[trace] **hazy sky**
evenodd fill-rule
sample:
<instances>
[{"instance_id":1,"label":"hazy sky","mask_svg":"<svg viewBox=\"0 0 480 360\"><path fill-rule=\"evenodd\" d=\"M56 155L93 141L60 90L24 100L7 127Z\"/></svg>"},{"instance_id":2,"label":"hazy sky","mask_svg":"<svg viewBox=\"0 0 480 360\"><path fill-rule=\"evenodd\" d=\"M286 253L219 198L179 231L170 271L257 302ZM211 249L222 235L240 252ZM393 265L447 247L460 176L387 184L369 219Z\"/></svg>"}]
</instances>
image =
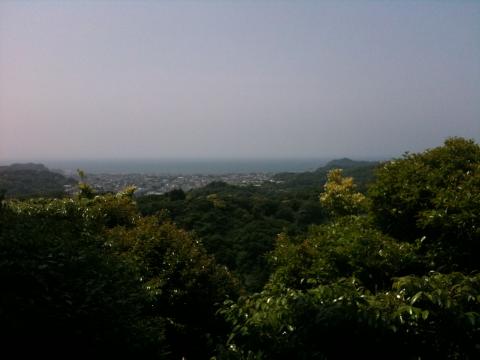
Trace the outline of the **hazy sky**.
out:
<instances>
[{"instance_id":1,"label":"hazy sky","mask_svg":"<svg viewBox=\"0 0 480 360\"><path fill-rule=\"evenodd\" d=\"M0 159L92 158L253 157L361 157L399 155L407 150L416 151L441 144L446 136L463 136L480 140L480 1L355 1L260 2L256 1L161 2L157 1L0 1Z\"/></svg>"}]
</instances>

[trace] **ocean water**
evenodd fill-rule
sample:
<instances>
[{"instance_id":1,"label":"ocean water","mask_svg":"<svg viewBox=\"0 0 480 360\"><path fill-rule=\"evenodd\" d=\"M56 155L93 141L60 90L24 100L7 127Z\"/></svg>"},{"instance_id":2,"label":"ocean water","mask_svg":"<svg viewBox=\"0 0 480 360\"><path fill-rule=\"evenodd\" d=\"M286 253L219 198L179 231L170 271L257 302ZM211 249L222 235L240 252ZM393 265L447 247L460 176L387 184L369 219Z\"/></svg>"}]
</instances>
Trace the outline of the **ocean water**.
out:
<instances>
[{"instance_id":1,"label":"ocean water","mask_svg":"<svg viewBox=\"0 0 480 360\"><path fill-rule=\"evenodd\" d=\"M156 160L150 159L143 160L139 159L122 159L102 160L96 159L94 160L54 160L36 161L44 164L51 169L58 169L72 173L76 172L76 169L81 169L88 173L103 173L116 174L137 173L171 175L214 174L245 173L267 173L311 171L326 164L329 159L234 159L230 160L224 159L160 159Z\"/></svg>"}]
</instances>

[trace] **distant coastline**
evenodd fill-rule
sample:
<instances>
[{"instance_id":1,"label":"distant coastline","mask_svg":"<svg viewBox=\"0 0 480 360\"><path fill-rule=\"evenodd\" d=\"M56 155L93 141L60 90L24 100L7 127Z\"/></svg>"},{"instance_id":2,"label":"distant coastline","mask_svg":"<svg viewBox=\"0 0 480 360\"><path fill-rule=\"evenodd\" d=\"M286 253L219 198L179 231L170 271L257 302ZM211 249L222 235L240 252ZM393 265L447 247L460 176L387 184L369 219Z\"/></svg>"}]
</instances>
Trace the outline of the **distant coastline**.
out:
<instances>
[{"instance_id":1,"label":"distant coastline","mask_svg":"<svg viewBox=\"0 0 480 360\"><path fill-rule=\"evenodd\" d=\"M125 159L115 159L93 160L86 159L80 160L65 160L50 160L34 161L44 163L48 168L53 169L61 170L66 173L74 173L79 168L88 173L97 174L103 173L108 174L125 174L132 173L149 174L172 175L216 174L214 175L234 173L267 173L311 171L326 164L329 159L234 159L230 160L224 159ZM2 161L0 164L5 165L21 161Z\"/></svg>"},{"instance_id":2,"label":"distant coastline","mask_svg":"<svg viewBox=\"0 0 480 360\"><path fill-rule=\"evenodd\" d=\"M63 160L36 160L33 162L39 162L46 165L49 169L56 170L61 170L66 174L75 174L78 167L88 173L97 174L130 174L134 173L143 174L176 175L210 174L215 175L238 173L264 173L297 172L313 171L320 167L324 166L331 158L301 158L297 159L234 159L230 160L226 159L113 159L91 160L87 159ZM15 162L26 162L17 160L8 161L2 160L0 165L8 165Z\"/></svg>"}]
</instances>

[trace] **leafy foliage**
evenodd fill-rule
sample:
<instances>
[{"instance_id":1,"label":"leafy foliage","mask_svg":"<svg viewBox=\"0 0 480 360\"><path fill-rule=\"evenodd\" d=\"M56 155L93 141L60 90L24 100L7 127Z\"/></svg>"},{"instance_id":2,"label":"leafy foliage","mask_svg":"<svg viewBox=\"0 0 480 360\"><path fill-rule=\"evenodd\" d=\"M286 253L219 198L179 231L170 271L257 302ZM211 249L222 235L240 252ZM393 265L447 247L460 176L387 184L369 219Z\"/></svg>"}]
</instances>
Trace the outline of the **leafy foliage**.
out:
<instances>
[{"instance_id":1,"label":"leafy foliage","mask_svg":"<svg viewBox=\"0 0 480 360\"><path fill-rule=\"evenodd\" d=\"M390 287L392 277L407 274L423 266L415 253L417 246L399 242L383 234L373 227L366 218L352 216L341 218L330 224L312 227L305 239L297 239L291 240L285 234L279 237L276 248L271 257L275 270L268 286L273 287L284 286L307 290L320 284L327 284L345 278L353 277L361 285L373 291Z\"/></svg>"},{"instance_id":2,"label":"leafy foliage","mask_svg":"<svg viewBox=\"0 0 480 360\"><path fill-rule=\"evenodd\" d=\"M95 211L72 200L58 200L51 202L42 200L28 203L12 203L2 211L0 221L0 272L2 291L0 303L1 333L5 342L18 352L34 350L38 353L50 356L68 356L72 353L90 356L101 354L131 354L140 351L144 353L162 351L162 325L149 325L142 322L142 315L147 306L147 295L138 279L137 269L110 251L101 235Z\"/></svg>"},{"instance_id":3,"label":"leafy foliage","mask_svg":"<svg viewBox=\"0 0 480 360\"><path fill-rule=\"evenodd\" d=\"M221 335L223 320L214 317L220 302L236 294L235 282L226 270L218 266L189 235L170 224L159 223L156 218L140 218L131 197L132 190L123 193L73 199L49 200L9 201L0 213L0 276L2 283L0 302L1 335L12 346L50 356L113 356L181 357L188 348L200 357L209 357L214 346L206 340ZM181 350L177 343L180 339L184 342Z\"/></svg>"},{"instance_id":4,"label":"leafy foliage","mask_svg":"<svg viewBox=\"0 0 480 360\"><path fill-rule=\"evenodd\" d=\"M216 264L213 258L207 254L199 242L186 232L177 228L171 223L160 223L156 217L140 218L134 228L117 227L109 231L108 240L120 252L134 258L141 268L140 277L147 291L151 307L149 311L152 316L167 319L166 336L173 353L187 358L210 356L215 343L219 341L228 330L223 320L215 315L224 300L237 297L237 284L226 269Z\"/></svg>"},{"instance_id":5,"label":"leafy foliage","mask_svg":"<svg viewBox=\"0 0 480 360\"><path fill-rule=\"evenodd\" d=\"M236 274L247 291L259 291L268 279L270 272L267 259L267 253L273 250L277 235L282 232L290 234L304 234L311 224L319 224L326 221L328 213L318 199L329 170L335 167L343 167L346 174L353 176L360 181L361 188L365 189L366 183L373 178L373 168L378 164L374 162L360 162L347 159L341 159L330 163L312 173L290 174L279 174L274 178L281 183L266 184L261 187L247 186L243 187L228 185L221 182L214 182L201 189L185 192L176 189L162 196L146 196L138 199L139 207L143 215L150 215L162 212L162 216L170 218L182 228L194 231L201 239L208 252L214 255L218 262L225 265ZM354 197L363 197L359 194Z\"/></svg>"},{"instance_id":6,"label":"leafy foliage","mask_svg":"<svg viewBox=\"0 0 480 360\"><path fill-rule=\"evenodd\" d=\"M359 286L354 279L348 279L304 290L289 288L268 289L249 297L243 297L236 303L228 302L223 312L232 325L233 331L225 350L225 357L244 359L282 358L305 359L347 359L354 353L356 357L380 359L384 358L395 359L423 358L430 359L473 359L479 357L478 340L480 333L480 316L478 312L480 304L480 277L454 273L448 275L436 274L420 277L410 276L396 279L391 290L373 293Z\"/></svg>"},{"instance_id":7,"label":"leafy foliage","mask_svg":"<svg viewBox=\"0 0 480 360\"><path fill-rule=\"evenodd\" d=\"M160 196L147 196L138 199L139 207L143 214L148 215L167 211L169 217L179 226L188 230L192 230L198 235L208 252L214 255L217 262L225 265L237 275L245 287L251 291L260 290L268 279L269 271L266 254L273 250L277 235L283 231L290 233L298 233L305 232L310 224L323 222L326 214L318 200L318 191L277 193L254 187L238 187L216 182L201 189L191 191L186 194L178 196L179 190Z\"/></svg>"},{"instance_id":8,"label":"leafy foliage","mask_svg":"<svg viewBox=\"0 0 480 360\"><path fill-rule=\"evenodd\" d=\"M251 359L343 359L353 356L372 359L480 359L480 278L479 272L480 147L472 141L452 137L443 146L418 154L410 154L379 167L376 179L366 196L358 192L346 169L343 173L333 165L323 169L324 190L306 185L269 184L263 187L237 187L218 182L187 193L177 189L164 195L138 199L138 209L133 197L134 189L100 196L82 180L77 197L60 199L5 200L0 192L0 333L8 351L15 349L20 357L33 348L35 355L66 357L111 357ZM244 292L224 265L234 270L249 293ZM339 164L362 172L348 160L342 160Z\"/></svg>"},{"instance_id":9,"label":"leafy foliage","mask_svg":"<svg viewBox=\"0 0 480 360\"><path fill-rule=\"evenodd\" d=\"M227 302L222 312L233 328L232 333L221 355L228 359L294 358L299 359L341 359L351 357L352 351L358 358L439 359L474 359L480 357L480 278L478 274L478 188L478 146L472 141L454 138L447 140L444 146L386 164L377 173L378 179L369 192L371 204L370 217L349 215L362 212L350 206L355 203L353 183L336 171L331 172L321 200L334 217L330 224L313 226L306 236L281 235L272 254L273 274L262 292L241 298L236 302ZM455 268L475 272L471 273L449 272ZM432 268L443 269L444 273L433 272Z\"/></svg>"},{"instance_id":10,"label":"leafy foliage","mask_svg":"<svg viewBox=\"0 0 480 360\"><path fill-rule=\"evenodd\" d=\"M356 186L355 185L352 177L342 177L342 169L333 169L327 173L327 181L324 186L324 191L320 196L320 200L324 207L334 216L340 216L360 214L366 210L366 199L364 195L355 191Z\"/></svg>"},{"instance_id":11,"label":"leafy foliage","mask_svg":"<svg viewBox=\"0 0 480 360\"><path fill-rule=\"evenodd\" d=\"M401 159L389 162L377 171L377 180L370 190L370 197L372 205L372 214L381 228L396 237L410 241L425 236L423 243L426 251L430 252L432 266L445 269L444 265L452 269L477 269L480 246L480 146L469 140L458 138L451 138L445 141L445 145L419 154L407 154Z\"/></svg>"}]
</instances>

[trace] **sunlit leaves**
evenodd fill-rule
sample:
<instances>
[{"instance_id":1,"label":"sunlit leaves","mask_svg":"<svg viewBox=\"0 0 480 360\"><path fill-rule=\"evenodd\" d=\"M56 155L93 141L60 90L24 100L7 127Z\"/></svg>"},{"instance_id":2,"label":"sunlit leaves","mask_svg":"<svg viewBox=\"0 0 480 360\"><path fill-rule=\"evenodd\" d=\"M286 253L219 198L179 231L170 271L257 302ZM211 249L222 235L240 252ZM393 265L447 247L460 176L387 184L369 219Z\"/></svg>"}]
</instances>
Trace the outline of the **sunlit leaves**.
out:
<instances>
[{"instance_id":1,"label":"sunlit leaves","mask_svg":"<svg viewBox=\"0 0 480 360\"><path fill-rule=\"evenodd\" d=\"M475 341L480 334L478 309L480 304L480 276L469 276L456 273L449 275L437 274L421 277L408 276L396 279L392 289L374 293L365 290L347 279L326 285L321 285L305 291L288 288L269 289L247 298L241 298L238 303L227 303L223 313L233 326L233 333L229 342L239 354L255 353L263 349L273 357L288 353L297 358L341 358L347 354L344 349L338 347L344 340L354 347L356 356L361 357L415 358L420 357L453 358L473 358L478 352ZM392 348L397 352L393 355Z\"/></svg>"},{"instance_id":2,"label":"sunlit leaves","mask_svg":"<svg viewBox=\"0 0 480 360\"><path fill-rule=\"evenodd\" d=\"M399 242L383 234L374 228L365 217L342 217L331 224L312 227L308 236L304 239L291 239L284 234L278 238L276 248L271 257L275 270L269 286L280 284L297 288L310 288L318 284L325 284L341 278L354 276L365 286L371 289L380 289L391 284L391 277L411 272L418 262L418 258L415 254L416 246Z\"/></svg>"},{"instance_id":3,"label":"sunlit leaves","mask_svg":"<svg viewBox=\"0 0 480 360\"><path fill-rule=\"evenodd\" d=\"M407 154L401 159L389 162L378 170L376 181L370 189L369 195L372 206L372 214L382 229L398 238L409 241L425 236L424 247L429 254L432 267L438 269L447 265L449 269L475 268L480 250L480 146L473 141L460 138L449 138L444 145L418 154Z\"/></svg>"},{"instance_id":4,"label":"sunlit leaves","mask_svg":"<svg viewBox=\"0 0 480 360\"><path fill-rule=\"evenodd\" d=\"M324 192L320 196L320 200L323 206L334 216L340 216L358 214L366 210L366 199L364 195L356 191L356 187L352 177L343 177L341 169L332 169L327 175L327 181L324 186Z\"/></svg>"}]
</instances>

